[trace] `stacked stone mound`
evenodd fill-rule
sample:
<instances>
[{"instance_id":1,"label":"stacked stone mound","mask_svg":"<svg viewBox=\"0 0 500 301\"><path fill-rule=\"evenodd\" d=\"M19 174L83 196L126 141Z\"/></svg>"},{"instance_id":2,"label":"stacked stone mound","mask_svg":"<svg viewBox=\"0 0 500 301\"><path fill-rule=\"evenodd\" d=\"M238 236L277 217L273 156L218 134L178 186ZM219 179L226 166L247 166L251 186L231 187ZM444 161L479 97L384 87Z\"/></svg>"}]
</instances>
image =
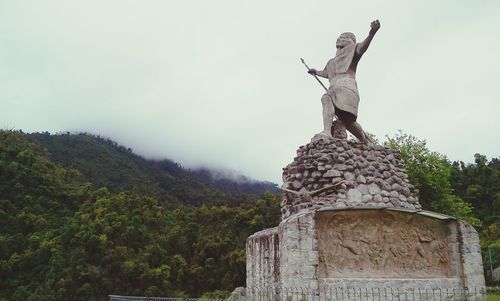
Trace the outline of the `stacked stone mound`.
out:
<instances>
[{"instance_id":1,"label":"stacked stone mound","mask_svg":"<svg viewBox=\"0 0 500 301\"><path fill-rule=\"evenodd\" d=\"M422 209L418 199L418 191L410 184L403 160L399 152L379 145L367 145L346 140L319 136L315 136L309 144L299 147L294 161L283 169L284 192L281 211L283 219L302 210L315 210L327 207L339 208L352 207L389 207L415 209Z\"/></svg>"}]
</instances>

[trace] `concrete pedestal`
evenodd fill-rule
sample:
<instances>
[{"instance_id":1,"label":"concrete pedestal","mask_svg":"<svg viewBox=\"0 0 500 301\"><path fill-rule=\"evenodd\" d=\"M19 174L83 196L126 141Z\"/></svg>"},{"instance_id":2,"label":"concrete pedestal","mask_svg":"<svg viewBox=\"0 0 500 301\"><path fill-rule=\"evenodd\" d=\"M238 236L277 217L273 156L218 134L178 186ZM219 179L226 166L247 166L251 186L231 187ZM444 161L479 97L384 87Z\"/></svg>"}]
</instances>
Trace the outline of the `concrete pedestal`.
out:
<instances>
[{"instance_id":1,"label":"concrete pedestal","mask_svg":"<svg viewBox=\"0 0 500 301\"><path fill-rule=\"evenodd\" d=\"M391 300L388 294L397 299L406 294L409 300L448 300L451 294L458 296L456 300L483 300L484 280L478 234L470 225L445 215L419 210L371 207L367 208L333 209L329 208L301 212L290 216L282 221L278 227L258 232L247 239L247 294L251 299L272 300L324 298L335 300L360 300L370 295L369 300L382 296L380 300Z\"/></svg>"}]
</instances>

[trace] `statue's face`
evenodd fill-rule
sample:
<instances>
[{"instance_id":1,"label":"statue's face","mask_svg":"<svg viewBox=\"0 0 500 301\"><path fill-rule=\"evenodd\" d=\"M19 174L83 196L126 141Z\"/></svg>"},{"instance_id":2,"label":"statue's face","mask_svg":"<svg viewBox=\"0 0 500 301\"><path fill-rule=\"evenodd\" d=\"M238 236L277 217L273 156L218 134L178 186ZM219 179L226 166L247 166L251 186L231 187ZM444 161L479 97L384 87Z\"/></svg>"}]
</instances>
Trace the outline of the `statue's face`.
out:
<instances>
[{"instance_id":1,"label":"statue's face","mask_svg":"<svg viewBox=\"0 0 500 301\"><path fill-rule=\"evenodd\" d=\"M336 42L336 46L338 50L339 49L351 44L355 43L355 42L349 34L345 33L344 33L340 35Z\"/></svg>"}]
</instances>

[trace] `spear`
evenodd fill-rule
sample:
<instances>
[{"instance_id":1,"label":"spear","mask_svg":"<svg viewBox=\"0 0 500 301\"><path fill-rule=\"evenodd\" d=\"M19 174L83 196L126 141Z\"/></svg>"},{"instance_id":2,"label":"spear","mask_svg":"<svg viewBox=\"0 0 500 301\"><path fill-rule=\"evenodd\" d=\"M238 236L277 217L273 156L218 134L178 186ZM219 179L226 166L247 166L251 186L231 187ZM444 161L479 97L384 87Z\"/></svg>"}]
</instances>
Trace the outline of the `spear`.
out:
<instances>
[{"instance_id":1,"label":"spear","mask_svg":"<svg viewBox=\"0 0 500 301\"><path fill-rule=\"evenodd\" d=\"M317 76L317 75L312 74L315 78L325 90L325 91L329 91L328 90L325 86ZM301 61L305 66L308 70L308 71L311 70L305 62L303 58L300 58Z\"/></svg>"},{"instance_id":2,"label":"spear","mask_svg":"<svg viewBox=\"0 0 500 301\"><path fill-rule=\"evenodd\" d=\"M317 194L321 193L330 189L333 189L340 185L345 183L345 181L343 180L333 185L325 186L322 188L312 191L302 191L304 192L292 190L280 187L277 187L280 189L286 192L288 192L300 197L302 196L301 193L304 195L314 196Z\"/></svg>"}]
</instances>

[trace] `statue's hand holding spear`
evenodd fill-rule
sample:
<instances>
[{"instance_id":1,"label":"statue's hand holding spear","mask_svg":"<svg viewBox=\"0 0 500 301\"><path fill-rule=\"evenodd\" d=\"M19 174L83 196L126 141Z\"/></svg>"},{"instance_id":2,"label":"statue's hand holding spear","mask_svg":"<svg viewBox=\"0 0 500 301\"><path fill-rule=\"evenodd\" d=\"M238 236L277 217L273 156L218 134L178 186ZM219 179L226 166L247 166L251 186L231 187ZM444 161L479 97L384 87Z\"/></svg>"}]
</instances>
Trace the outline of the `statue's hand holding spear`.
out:
<instances>
[{"instance_id":1,"label":"statue's hand holding spear","mask_svg":"<svg viewBox=\"0 0 500 301\"><path fill-rule=\"evenodd\" d=\"M321 85L325 90L326 92L328 89L326 87L317 76L317 70L313 68L309 68L307 64L305 62L303 58L300 58L301 61L305 66L308 70L308 73L314 76L316 79Z\"/></svg>"}]
</instances>

